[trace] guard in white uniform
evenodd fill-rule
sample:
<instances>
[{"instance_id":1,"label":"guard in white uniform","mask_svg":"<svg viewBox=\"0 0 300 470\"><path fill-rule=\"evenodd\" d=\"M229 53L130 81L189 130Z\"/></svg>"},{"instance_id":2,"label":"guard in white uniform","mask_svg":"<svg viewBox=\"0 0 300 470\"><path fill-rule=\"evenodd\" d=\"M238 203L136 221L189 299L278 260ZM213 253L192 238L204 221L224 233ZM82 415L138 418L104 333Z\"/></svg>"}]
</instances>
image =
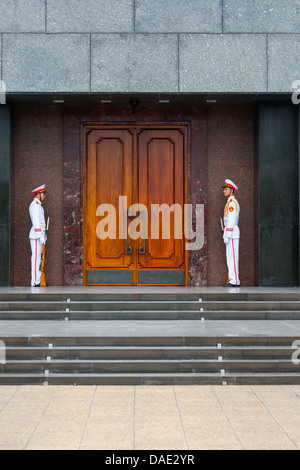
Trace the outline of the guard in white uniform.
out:
<instances>
[{"instance_id":1,"label":"guard in white uniform","mask_svg":"<svg viewBox=\"0 0 300 470\"><path fill-rule=\"evenodd\" d=\"M223 287L240 287L239 270L239 247L240 231L238 226L240 209L239 204L234 195L234 191L239 189L230 179L226 179L223 188L223 193L226 198L227 196L227 202L224 209L224 224L223 239L226 246L226 258L228 270L228 282Z\"/></svg>"},{"instance_id":2,"label":"guard in white uniform","mask_svg":"<svg viewBox=\"0 0 300 470\"><path fill-rule=\"evenodd\" d=\"M31 257L31 287L40 287L41 273L40 269L41 261L41 255L42 245L44 245L46 241L46 226L45 221L44 210L42 204L45 198L45 184L31 191L36 195L33 200L29 207L29 213L32 223L32 227L30 231L29 236L31 247L32 256Z\"/></svg>"}]
</instances>

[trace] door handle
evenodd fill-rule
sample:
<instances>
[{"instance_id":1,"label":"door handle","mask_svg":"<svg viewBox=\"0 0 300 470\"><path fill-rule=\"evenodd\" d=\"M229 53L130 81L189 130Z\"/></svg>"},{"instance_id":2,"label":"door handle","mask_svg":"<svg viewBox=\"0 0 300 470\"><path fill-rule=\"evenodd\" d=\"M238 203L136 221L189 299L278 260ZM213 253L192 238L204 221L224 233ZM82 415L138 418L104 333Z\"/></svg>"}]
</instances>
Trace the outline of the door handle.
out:
<instances>
[{"instance_id":1,"label":"door handle","mask_svg":"<svg viewBox=\"0 0 300 470\"><path fill-rule=\"evenodd\" d=\"M126 241L126 254L132 254L132 245L129 245L128 242L128 236L127 234ZM131 217L132 216L130 212L129 214L129 210L126 210L126 231L128 227L128 217Z\"/></svg>"},{"instance_id":2,"label":"door handle","mask_svg":"<svg viewBox=\"0 0 300 470\"><path fill-rule=\"evenodd\" d=\"M145 210L140 210L140 216L143 220L143 245L141 246L139 246L139 254L144 254L146 253L145 240Z\"/></svg>"}]
</instances>

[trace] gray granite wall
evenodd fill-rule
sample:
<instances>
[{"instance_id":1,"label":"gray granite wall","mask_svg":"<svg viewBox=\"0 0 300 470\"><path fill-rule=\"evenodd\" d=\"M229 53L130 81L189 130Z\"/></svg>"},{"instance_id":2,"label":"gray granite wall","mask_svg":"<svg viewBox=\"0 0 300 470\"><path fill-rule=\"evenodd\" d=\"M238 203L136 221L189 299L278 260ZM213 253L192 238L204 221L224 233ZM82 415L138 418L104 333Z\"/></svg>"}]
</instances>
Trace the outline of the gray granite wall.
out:
<instances>
[{"instance_id":1,"label":"gray granite wall","mask_svg":"<svg viewBox=\"0 0 300 470\"><path fill-rule=\"evenodd\" d=\"M163 92L175 93L180 92L291 93L294 80L300 80L300 0L66 0L0 0L0 71L8 92Z\"/></svg>"}]
</instances>

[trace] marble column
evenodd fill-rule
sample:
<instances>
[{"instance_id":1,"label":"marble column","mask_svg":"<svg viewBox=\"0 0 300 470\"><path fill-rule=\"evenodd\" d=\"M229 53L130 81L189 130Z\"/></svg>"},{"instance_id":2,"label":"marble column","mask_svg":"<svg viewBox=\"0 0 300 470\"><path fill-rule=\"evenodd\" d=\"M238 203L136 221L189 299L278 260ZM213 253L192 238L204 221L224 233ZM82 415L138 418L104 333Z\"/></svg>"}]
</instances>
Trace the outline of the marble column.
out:
<instances>
[{"instance_id":1,"label":"marble column","mask_svg":"<svg viewBox=\"0 0 300 470\"><path fill-rule=\"evenodd\" d=\"M299 173L298 108L290 102L279 104L262 104L259 108L258 141L259 167L259 224L260 286L293 287L299 285Z\"/></svg>"},{"instance_id":2,"label":"marble column","mask_svg":"<svg viewBox=\"0 0 300 470\"><path fill-rule=\"evenodd\" d=\"M11 139L11 111L10 107L2 104L0 107L0 185L0 286L10 286L10 173Z\"/></svg>"}]
</instances>

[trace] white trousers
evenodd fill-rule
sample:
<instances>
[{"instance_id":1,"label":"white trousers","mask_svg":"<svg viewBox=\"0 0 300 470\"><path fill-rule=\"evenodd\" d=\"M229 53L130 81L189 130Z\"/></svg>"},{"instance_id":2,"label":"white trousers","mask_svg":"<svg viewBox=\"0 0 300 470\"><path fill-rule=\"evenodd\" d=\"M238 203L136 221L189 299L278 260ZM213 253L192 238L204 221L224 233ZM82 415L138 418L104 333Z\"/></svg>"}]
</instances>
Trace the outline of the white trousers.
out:
<instances>
[{"instance_id":1,"label":"white trousers","mask_svg":"<svg viewBox=\"0 0 300 470\"><path fill-rule=\"evenodd\" d=\"M229 243L226 244L226 260L227 262L229 283L236 285L240 285L239 274L239 238L229 239Z\"/></svg>"},{"instance_id":2,"label":"white trousers","mask_svg":"<svg viewBox=\"0 0 300 470\"><path fill-rule=\"evenodd\" d=\"M40 239L30 239L32 257L31 255L31 286L34 286L40 284L41 276L40 266L41 264L41 255L42 245L40 241Z\"/></svg>"}]
</instances>

